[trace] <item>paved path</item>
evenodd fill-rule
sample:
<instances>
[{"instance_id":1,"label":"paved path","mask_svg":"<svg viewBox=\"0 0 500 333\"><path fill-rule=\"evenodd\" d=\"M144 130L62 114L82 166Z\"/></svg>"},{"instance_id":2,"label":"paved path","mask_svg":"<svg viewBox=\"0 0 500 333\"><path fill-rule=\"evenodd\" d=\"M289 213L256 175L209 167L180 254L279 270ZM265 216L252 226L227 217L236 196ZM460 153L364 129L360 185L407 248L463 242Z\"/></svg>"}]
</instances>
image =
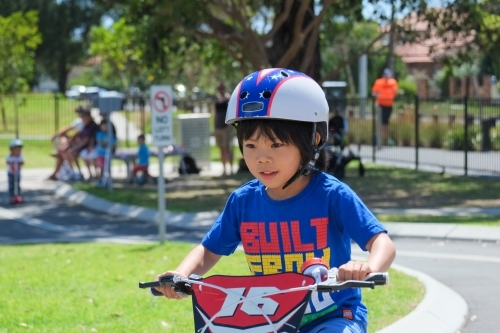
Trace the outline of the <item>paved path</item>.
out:
<instances>
[{"instance_id":1,"label":"paved path","mask_svg":"<svg viewBox=\"0 0 500 333\"><path fill-rule=\"evenodd\" d=\"M448 173L456 175L464 175L465 155L463 151L452 151L444 149L426 148L419 148L419 169L440 172L443 170ZM486 175L500 177L500 151L491 151L489 152L468 152L467 162L468 162L469 175ZM379 150L375 149L375 159L377 163L383 163L393 165L410 167L415 168L416 155L414 147L395 147L385 146ZM352 146L353 151L360 155L365 161L372 161L373 157L373 146L361 145L359 152L357 146Z\"/></svg>"}]
</instances>

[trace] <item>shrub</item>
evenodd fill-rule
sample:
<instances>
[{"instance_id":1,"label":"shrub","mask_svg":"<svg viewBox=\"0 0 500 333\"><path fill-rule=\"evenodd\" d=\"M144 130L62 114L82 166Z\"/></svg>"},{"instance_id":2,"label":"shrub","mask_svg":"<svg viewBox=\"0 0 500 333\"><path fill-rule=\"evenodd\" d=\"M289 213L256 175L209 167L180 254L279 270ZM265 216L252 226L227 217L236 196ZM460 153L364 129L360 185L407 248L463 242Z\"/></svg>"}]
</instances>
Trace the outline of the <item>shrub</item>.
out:
<instances>
[{"instance_id":1,"label":"shrub","mask_svg":"<svg viewBox=\"0 0 500 333\"><path fill-rule=\"evenodd\" d=\"M395 141L398 146L406 146L404 147L412 146L414 139L415 133L415 129L414 122L410 120L406 119L399 120L394 122L390 126L390 137Z\"/></svg>"},{"instance_id":2,"label":"shrub","mask_svg":"<svg viewBox=\"0 0 500 333\"><path fill-rule=\"evenodd\" d=\"M406 96L411 95L415 95L417 92L417 87L416 83L408 80L402 80L398 82L398 87L402 94Z\"/></svg>"},{"instance_id":3,"label":"shrub","mask_svg":"<svg viewBox=\"0 0 500 333\"><path fill-rule=\"evenodd\" d=\"M449 130L446 135L445 144L445 148L452 150L465 150L465 147L467 147L467 150L472 151L476 150L477 144L477 136L478 132L475 126L470 126L469 129L467 144L465 141L465 132L463 127L458 128L454 130Z\"/></svg>"},{"instance_id":4,"label":"shrub","mask_svg":"<svg viewBox=\"0 0 500 333\"><path fill-rule=\"evenodd\" d=\"M351 118L349 121L349 128L347 134L348 142L354 144L366 144L371 145L373 141L372 134L372 119L367 119Z\"/></svg>"},{"instance_id":5,"label":"shrub","mask_svg":"<svg viewBox=\"0 0 500 333\"><path fill-rule=\"evenodd\" d=\"M446 134L447 128L444 124L434 123L421 123L420 126L420 136L419 134L421 144L426 147L435 148L442 148L444 139Z\"/></svg>"}]
</instances>

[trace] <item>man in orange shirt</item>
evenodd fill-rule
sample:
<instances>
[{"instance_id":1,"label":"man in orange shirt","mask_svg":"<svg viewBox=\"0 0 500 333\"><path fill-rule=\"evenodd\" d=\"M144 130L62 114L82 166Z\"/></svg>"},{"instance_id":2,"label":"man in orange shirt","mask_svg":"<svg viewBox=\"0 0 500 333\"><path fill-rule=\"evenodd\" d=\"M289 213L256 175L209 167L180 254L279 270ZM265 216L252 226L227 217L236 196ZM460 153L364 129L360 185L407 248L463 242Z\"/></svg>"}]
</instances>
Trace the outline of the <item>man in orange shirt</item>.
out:
<instances>
[{"instance_id":1,"label":"man in orange shirt","mask_svg":"<svg viewBox=\"0 0 500 333\"><path fill-rule=\"evenodd\" d=\"M388 145L393 145L394 143L392 139L388 139L389 137L389 128L388 130L389 120L392 112L394 100L398 92L398 85L396 80L392 76L392 71L386 67L383 72L383 77L376 80L372 88L372 94L377 97L377 104L380 108L381 113L382 129L382 136L384 141L387 140Z\"/></svg>"}]
</instances>

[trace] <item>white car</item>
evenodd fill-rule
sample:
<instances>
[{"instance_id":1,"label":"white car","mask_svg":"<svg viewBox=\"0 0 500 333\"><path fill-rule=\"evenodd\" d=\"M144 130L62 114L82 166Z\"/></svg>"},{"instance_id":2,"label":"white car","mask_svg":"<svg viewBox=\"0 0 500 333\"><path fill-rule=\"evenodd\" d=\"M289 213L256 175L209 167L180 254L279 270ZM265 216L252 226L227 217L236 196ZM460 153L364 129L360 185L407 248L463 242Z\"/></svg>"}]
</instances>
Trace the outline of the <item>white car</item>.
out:
<instances>
[{"instance_id":1,"label":"white car","mask_svg":"<svg viewBox=\"0 0 500 333\"><path fill-rule=\"evenodd\" d=\"M72 99L78 99L83 91L85 91L85 86L81 85L72 85L70 89L65 92L66 97Z\"/></svg>"}]
</instances>

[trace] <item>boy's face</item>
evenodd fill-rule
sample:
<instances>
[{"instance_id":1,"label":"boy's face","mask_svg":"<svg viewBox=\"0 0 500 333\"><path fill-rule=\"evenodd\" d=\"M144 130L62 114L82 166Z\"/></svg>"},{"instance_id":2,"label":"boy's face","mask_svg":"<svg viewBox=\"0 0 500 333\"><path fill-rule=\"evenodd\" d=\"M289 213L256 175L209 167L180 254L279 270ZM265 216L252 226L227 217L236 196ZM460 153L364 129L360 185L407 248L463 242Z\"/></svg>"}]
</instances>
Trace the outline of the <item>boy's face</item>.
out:
<instances>
[{"instance_id":1,"label":"boy's face","mask_svg":"<svg viewBox=\"0 0 500 333\"><path fill-rule=\"evenodd\" d=\"M301 163L301 155L299 150L296 146L283 144L278 138L273 141L256 131L248 140L244 140L242 145L244 159L251 173L267 187L267 193L271 198L276 199L293 196L302 190L302 177L297 180L284 190L282 188L287 181L298 171Z\"/></svg>"},{"instance_id":2,"label":"boy's face","mask_svg":"<svg viewBox=\"0 0 500 333\"><path fill-rule=\"evenodd\" d=\"M143 144L145 140L142 138L138 138L138 144L141 145Z\"/></svg>"},{"instance_id":3,"label":"boy's face","mask_svg":"<svg viewBox=\"0 0 500 333\"><path fill-rule=\"evenodd\" d=\"M101 131L103 132L107 132L107 124L101 124L100 127Z\"/></svg>"},{"instance_id":4,"label":"boy's face","mask_svg":"<svg viewBox=\"0 0 500 333\"><path fill-rule=\"evenodd\" d=\"M12 148L11 149L11 154L14 156L19 156L21 152L21 147L14 147Z\"/></svg>"}]
</instances>

